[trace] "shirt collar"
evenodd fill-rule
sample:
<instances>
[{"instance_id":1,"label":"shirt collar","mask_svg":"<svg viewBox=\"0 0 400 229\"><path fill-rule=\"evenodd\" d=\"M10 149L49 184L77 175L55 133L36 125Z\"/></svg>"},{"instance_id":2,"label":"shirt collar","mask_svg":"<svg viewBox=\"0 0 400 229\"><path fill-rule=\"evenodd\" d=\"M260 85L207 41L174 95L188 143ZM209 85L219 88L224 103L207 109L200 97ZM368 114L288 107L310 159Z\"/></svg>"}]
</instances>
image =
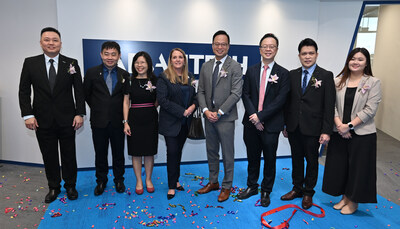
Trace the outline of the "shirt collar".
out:
<instances>
[{"instance_id":1,"label":"shirt collar","mask_svg":"<svg viewBox=\"0 0 400 229\"><path fill-rule=\"evenodd\" d=\"M275 63L275 61L272 61L272 62L268 64L269 69L272 70L273 67ZM261 60L261 69L263 69L265 65Z\"/></svg>"},{"instance_id":2,"label":"shirt collar","mask_svg":"<svg viewBox=\"0 0 400 229\"><path fill-rule=\"evenodd\" d=\"M103 67L103 72L108 72L109 69L103 64L102 63ZM116 72L116 68L117 70L116 65L111 71L112 73Z\"/></svg>"},{"instance_id":3,"label":"shirt collar","mask_svg":"<svg viewBox=\"0 0 400 229\"><path fill-rule=\"evenodd\" d=\"M59 60L59 54L56 54L58 55L52 58L50 58L50 57L45 54L44 55L46 64L47 63L48 63L50 59L53 59L56 64L58 64Z\"/></svg>"},{"instance_id":4,"label":"shirt collar","mask_svg":"<svg viewBox=\"0 0 400 229\"><path fill-rule=\"evenodd\" d=\"M311 66L311 67L307 69L302 66L302 72L303 74L304 70L307 70L309 75L311 76L313 73L315 69L317 64L315 62L315 64Z\"/></svg>"},{"instance_id":5,"label":"shirt collar","mask_svg":"<svg viewBox=\"0 0 400 229\"><path fill-rule=\"evenodd\" d=\"M225 57L224 57L220 60L218 61L221 61L221 67L223 65L226 60L228 56L227 54ZM215 58L215 65L217 61Z\"/></svg>"}]
</instances>

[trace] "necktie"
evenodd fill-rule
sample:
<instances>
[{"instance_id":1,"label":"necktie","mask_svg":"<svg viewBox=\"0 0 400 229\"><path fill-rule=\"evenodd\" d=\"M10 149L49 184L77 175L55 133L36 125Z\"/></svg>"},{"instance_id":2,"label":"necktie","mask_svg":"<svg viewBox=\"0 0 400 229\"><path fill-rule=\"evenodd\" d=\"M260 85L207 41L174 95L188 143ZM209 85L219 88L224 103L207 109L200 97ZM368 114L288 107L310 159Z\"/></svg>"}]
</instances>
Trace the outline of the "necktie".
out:
<instances>
[{"instance_id":1,"label":"necktie","mask_svg":"<svg viewBox=\"0 0 400 229\"><path fill-rule=\"evenodd\" d=\"M219 66L221 63L221 61L217 61L216 64L216 65L213 72L212 79L212 96L211 94L212 105L213 109L215 107L214 100L214 93L217 80L219 71Z\"/></svg>"},{"instance_id":2,"label":"necktie","mask_svg":"<svg viewBox=\"0 0 400 229\"><path fill-rule=\"evenodd\" d=\"M302 86L302 93L304 94L305 91L307 86L308 81L307 80L308 71L306 70L304 70L304 76Z\"/></svg>"},{"instance_id":3,"label":"necktie","mask_svg":"<svg viewBox=\"0 0 400 229\"><path fill-rule=\"evenodd\" d=\"M49 73L49 84L52 92L53 92L54 84L55 86L56 77L56 73L54 65L53 66L54 61L55 60L51 59L49 61L51 65L50 64Z\"/></svg>"},{"instance_id":4,"label":"necktie","mask_svg":"<svg viewBox=\"0 0 400 229\"><path fill-rule=\"evenodd\" d=\"M263 104L265 96L266 82L266 77L267 69L270 67L267 65L265 65L264 68L260 84L259 92L259 96L258 111L261 111L263 108Z\"/></svg>"},{"instance_id":5,"label":"necktie","mask_svg":"<svg viewBox=\"0 0 400 229\"><path fill-rule=\"evenodd\" d=\"M112 83L111 70L108 70L108 74L106 78L106 84L108 88L110 95L112 95Z\"/></svg>"}]
</instances>

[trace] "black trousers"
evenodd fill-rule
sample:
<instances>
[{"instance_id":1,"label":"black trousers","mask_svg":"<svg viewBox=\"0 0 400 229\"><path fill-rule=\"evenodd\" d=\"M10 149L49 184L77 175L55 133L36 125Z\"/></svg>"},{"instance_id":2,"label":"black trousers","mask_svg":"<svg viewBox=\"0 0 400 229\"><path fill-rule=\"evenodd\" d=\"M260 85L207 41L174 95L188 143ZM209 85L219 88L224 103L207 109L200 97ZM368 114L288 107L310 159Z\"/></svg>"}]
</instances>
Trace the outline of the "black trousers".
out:
<instances>
[{"instance_id":1,"label":"black trousers","mask_svg":"<svg viewBox=\"0 0 400 229\"><path fill-rule=\"evenodd\" d=\"M125 136L122 127L113 127L110 122L106 128L97 128L92 126L92 136L95 152L96 181L98 183L107 183L108 179L107 176L109 168L108 167L108 153L109 143L111 143L112 159L112 163L114 178L114 182L120 181L124 181L125 164L124 153L124 138Z\"/></svg>"},{"instance_id":2,"label":"black trousers","mask_svg":"<svg viewBox=\"0 0 400 229\"><path fill-rule=\"evenodd\" d=\"M300 131L298 127L294 132L289 132L288 135L292 156L292 170L293 190L300 193L303 193L304 195L313 196L315 192L314 188L316 185L318 177L318 162L319 152L318 152L320 144L319 141L319 136L311 136L303 135ZM306 168L306 173L304 177L304 157L307 163Z\"/></svg>"},{"instance_id":3,"label":"black trousers","mask_svg":"<svg viewBox=\"0 0 400 229\"><path fill-rule=\"evenodd\" d=\"M167 148L167 165L168 181L168 185L169 189L175 189L177 186L177 182L179 181L180 173L180 167L182 154L182 150L188 134L188 129L187 124L181 125L181 129L179 133L176 137L172 137L164 136Z\"/></svg>"},{"instance_id":4,"label":"black trousers","mask_svg":"<svg viewBox=\"0 0 400 229\"><path fill-rule=\"evenodd\" d=\"M344 139L336 132L332 134L330 142L328 146L323 182L322 190L326 193L334 196L345 195L351 200L358 203L377 203L377 189L376 185L377 177L376 173L377 141L376 133L364 135L358 135L353 131L351 131L352 137L351 139Z\"/></svg>"},{"instance_id":5,"label":"black trousers","mask_svg":"<svg viewBox=\"0 0 400 229\"><path fill-rule=\"evenodd\" d=\"M251 188L258 188L258 182L260 170L261 156L261 152L263 152L264 162L263 175L263 179L261 185L261 190L271 194L274 183L276 172L276 153L278 145L279 133L269 133L265 130L263 131L259 131L253 127L246 127L245 125L243 137L247 150L248 166L247 170L248 170L247 186Z\"/></svg>"},{"instance_id":6,"label":"black trousers","mask_svg":"<svg viewBox=\"0 0 400 229\"><path fill-rule=\"evenodd\" d=\"M43 158L48 185L50 189L61 189L61 176L64 181L64 188L75 187L76 184L77 174L76 149L75 144L75 130L72 126L60 127L55 121L50 128L43 128L39 127L36 131L36 135ZM59 155L59 151L60 149L61 163L61 170L60 172Z\"/></svg>"}]
</instances>

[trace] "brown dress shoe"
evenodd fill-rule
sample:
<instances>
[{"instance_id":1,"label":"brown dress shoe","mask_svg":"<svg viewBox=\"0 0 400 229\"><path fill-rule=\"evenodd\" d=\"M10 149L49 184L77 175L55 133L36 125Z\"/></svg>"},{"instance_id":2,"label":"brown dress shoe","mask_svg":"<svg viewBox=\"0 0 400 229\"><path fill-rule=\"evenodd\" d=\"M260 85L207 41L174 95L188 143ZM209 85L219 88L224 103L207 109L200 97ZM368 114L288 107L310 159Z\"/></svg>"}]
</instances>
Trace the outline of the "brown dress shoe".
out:
<instances>
[{"instance_id":1,"label":"brown dress shoe","mask_svg":"<svg viewBox=\"0 0 400 229\"><path fill-rule=\"evenodd\" d=\"M226 189L222 188L220 193L218 197L218 202L222 202L227 200L229 197L231 190L232 189Z\"/></svg>"},{"instance_id":2,"label":"brown dress shoe","mask_svg":"<svg viewBox=\"0 0 400 229\"><path fill-rule=\"evenodd\" d=\"M297 192L293 190L291 190L291 191L282 196L281 195L281 200L292 200L296 198L302 197L303 196L302 194Z\"/></svg>"},{"instance_id":3,"label":"brown dress shoe","mask_svg":"<svg viewBox=\"0 0 400 229\"><path fill-rule=\"evenodd\" d=\"M304 209L308 209L313 205L312 196L310 196L304 195L302 202L302 208Z\"/></svg>"},{"instance_id":4,"label":"brown dress shoe","mask_svg":"<svg viewBox=\"0 0 400 229\"><path fill-rule=\"evenodd\" d=\"M200 194L204 194L214 190L218 190L219 188L219 183L217 182L218 183L213 183L209 182L207 185L197 191Z\"/></svg>"}]
</instances>

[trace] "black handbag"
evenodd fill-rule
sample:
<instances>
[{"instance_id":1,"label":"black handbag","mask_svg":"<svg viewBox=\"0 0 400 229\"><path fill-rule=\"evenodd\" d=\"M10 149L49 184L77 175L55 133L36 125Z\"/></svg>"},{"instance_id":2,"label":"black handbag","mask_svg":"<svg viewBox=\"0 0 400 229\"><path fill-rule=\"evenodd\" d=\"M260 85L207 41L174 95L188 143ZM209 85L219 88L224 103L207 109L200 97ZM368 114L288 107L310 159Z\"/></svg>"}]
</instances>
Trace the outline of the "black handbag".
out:
<instances>
[{"instance_id":1,"label":"black handbag","mask_svg":"<svg viewBox=\"0 0 400 229\"><path fill-rule=\"evenodd\" d=\"M196 140L200 140L205 139L205 136L202 121L201 112L199 106L194 113L193 114L193 115L189 129L188 136L189 139Z\"/></svg>"}]
</instances>

